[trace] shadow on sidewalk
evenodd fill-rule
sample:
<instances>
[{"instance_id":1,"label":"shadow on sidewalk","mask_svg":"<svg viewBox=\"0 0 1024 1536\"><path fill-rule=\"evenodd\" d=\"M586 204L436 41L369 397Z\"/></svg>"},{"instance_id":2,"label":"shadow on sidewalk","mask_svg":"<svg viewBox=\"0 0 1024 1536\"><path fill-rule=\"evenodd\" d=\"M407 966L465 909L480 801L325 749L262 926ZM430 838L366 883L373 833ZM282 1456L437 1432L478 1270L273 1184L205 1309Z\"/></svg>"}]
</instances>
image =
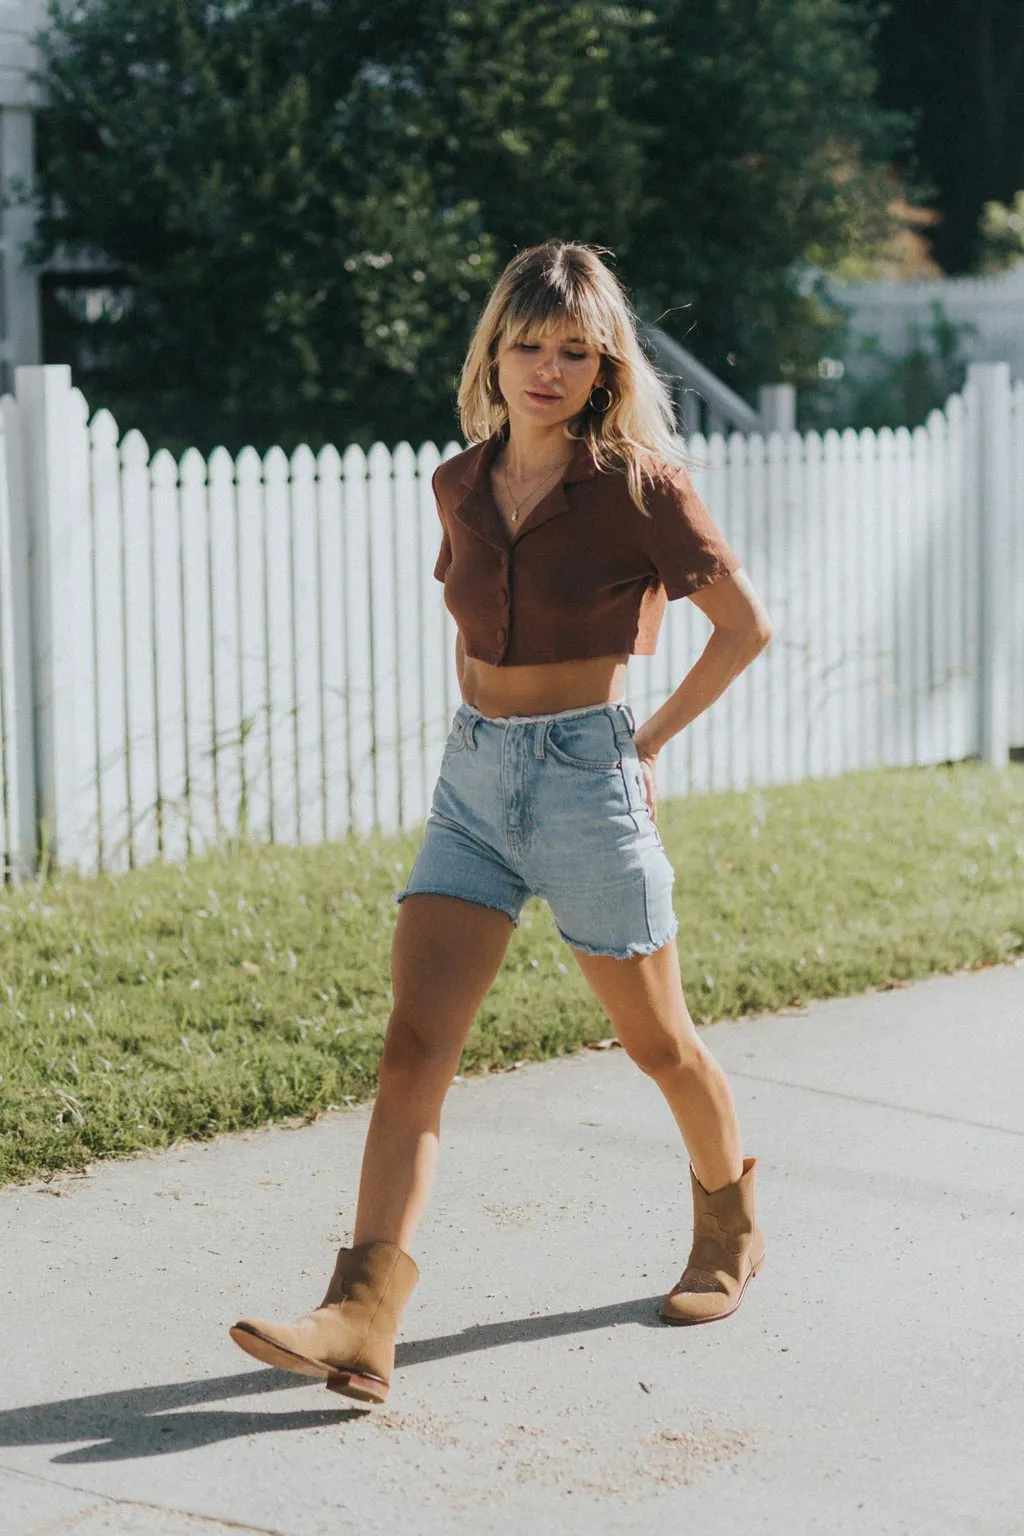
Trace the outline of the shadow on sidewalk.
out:
<instances>
[{"instance_id":1,"label":"shadow on sidewalk","mask_svg":"<svg viewBox=\"0 0 1024 1536\"><path fill-rule=\"evenodd\" d=\"M102 1442L81 1446L51 1458L53 1465L74 1465L134 1459L201 1448L218 1442L260 1433L336 1426L366 1418L374 1410L362 1407L260 1412L186 1411L217 1401L302 1388L325 1390L321 1382L272 1369L258 1369L228 1376L102 1393L0 1411L0 1448L85 1441ZM586 1310L476 1325L453 1335L399 1344L396 1354L397 1370L482 1350L626 1325L663 1326L657 1316L658 1296Z\"/></svg>"}]
</instances>

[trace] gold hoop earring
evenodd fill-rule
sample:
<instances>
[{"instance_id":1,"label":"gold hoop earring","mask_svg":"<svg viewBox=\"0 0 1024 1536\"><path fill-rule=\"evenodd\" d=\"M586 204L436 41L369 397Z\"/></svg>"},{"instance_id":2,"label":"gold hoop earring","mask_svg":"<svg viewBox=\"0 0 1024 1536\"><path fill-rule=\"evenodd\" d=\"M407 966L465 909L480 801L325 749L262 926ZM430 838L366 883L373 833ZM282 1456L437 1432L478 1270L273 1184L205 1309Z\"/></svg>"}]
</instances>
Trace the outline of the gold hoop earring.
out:
<instances>
[{"instance_id":1,"label":"gold hoop earring","mask_svg":"<svg viewBox=\"0 0 1024 1536\"><path fill-rule=\"evenodd\" d=\"M608 410L612 402L613 397L611 392L605 385L595 385L592 389L588 398L588 403L593 410L602 414ZM596 390L600 390L607 397L603 405L598 405L593 397Z\"/></svg>"}]
</instances>

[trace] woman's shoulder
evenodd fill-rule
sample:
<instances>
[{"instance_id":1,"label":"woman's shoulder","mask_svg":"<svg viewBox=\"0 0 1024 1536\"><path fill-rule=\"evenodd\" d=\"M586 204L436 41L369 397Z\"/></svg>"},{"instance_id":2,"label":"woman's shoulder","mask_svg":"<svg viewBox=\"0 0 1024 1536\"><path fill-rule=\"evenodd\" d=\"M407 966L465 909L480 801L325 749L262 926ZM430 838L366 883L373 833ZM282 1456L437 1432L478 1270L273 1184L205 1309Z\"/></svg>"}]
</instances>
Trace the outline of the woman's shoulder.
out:
<instances>
[{"instance_id":1,"label":"woman's shoulder","mask_svg":"<svg viewBox=\"0 0 1024 1536\"><path fill-rule=\"evenodd\" d=\"M662 489L685 487L689 482L689 475L684 460L671 458L660 452L652 449L645 451L640 460L641 473L646 481L654 487Z\"/></svg>"},{"instance_id":2,"label":"woman's shoulder","mask_svg":"<svg viewBox=\"0 0 1024 1536\"><path fill-rule=\"evenodd\" d=\"M440 496L456 491L461 484L473 478L478 469L481 457L487 452L489 440L471 444L466 448L441 460L433 474L432 481L435 492Z\"/></svg>"}]
</instances>

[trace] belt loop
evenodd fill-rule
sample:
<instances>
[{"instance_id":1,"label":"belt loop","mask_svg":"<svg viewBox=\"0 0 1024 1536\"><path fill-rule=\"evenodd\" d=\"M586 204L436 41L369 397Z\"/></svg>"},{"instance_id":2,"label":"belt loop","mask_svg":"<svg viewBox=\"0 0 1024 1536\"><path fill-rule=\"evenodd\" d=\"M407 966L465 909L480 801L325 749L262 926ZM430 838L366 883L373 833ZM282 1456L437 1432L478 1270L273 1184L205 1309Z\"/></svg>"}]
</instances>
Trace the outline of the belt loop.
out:
<instances>
[{"instance_id":1,"label":"belt loop","mask_svg":"<svg viewBox=\"0 0 1024 1536\"><path fill-rule=\"evenodd\" d=\"M536 759L543 759L545 755L545 747L548 729L550 722L545 720L537 722L534 728L534 751Z\"/></svg>"},{"instance_id":2,"label":"belt loop","mask_svg":"<svg viewBox=\"0 0 1024 1536\"><path fill-rule=\"evenodd\" d=\"M471 749L476 750L477 744L475 740L475 730L478 718L477 714L471 714L463 721L463 730L464 738L467 744Z\"/></svg>"},{"instance_id":3,"label":"belt loop","mask_svg":"<svg viewBox=\"0 0 1024 1536\"><path fill-rule=\"evenodd\" d=\"M632 711L629 705L624 703L619 703L614 706L616 712L612 717L616 743L619 748L630 742L635 731L635 723Z\"/></svg>"}]
</instances>

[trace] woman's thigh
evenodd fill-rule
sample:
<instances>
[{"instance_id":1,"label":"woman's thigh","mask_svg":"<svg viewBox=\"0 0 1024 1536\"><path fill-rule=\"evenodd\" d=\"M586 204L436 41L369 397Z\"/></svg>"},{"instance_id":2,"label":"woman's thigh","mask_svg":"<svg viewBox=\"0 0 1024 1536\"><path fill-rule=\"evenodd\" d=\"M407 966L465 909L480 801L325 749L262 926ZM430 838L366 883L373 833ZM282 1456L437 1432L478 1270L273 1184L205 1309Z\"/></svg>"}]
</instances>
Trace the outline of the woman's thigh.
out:
<instances>
[{"instance_id":1,"label":"woman's thigh","mask_svg":"<svg viewBox=\"0 0 1024 1536\"><path fill-rule=\"evenodd\" d=\"M478 1009L498 973L515 926L507 913L478 903L435 893L410 893L400 904L392 945L391 974L394 1003L387 1037L393 1049L432 1060L446 1066L457 1062Z\"/></svg>"},{"instance_id":2,"label":"woman's thigh","mask_svg":"<svg viewBox=\"0 0 1024 1536\"><path fill-rule=\"evenodd\" d=\"M672 940L654 953L623 959L573 952L594 995L612 1024L623 1047L636 1064L651 1075L692 1064L703 1049L685 1000L676 943Z\"/></svg>"}]
</instances>

